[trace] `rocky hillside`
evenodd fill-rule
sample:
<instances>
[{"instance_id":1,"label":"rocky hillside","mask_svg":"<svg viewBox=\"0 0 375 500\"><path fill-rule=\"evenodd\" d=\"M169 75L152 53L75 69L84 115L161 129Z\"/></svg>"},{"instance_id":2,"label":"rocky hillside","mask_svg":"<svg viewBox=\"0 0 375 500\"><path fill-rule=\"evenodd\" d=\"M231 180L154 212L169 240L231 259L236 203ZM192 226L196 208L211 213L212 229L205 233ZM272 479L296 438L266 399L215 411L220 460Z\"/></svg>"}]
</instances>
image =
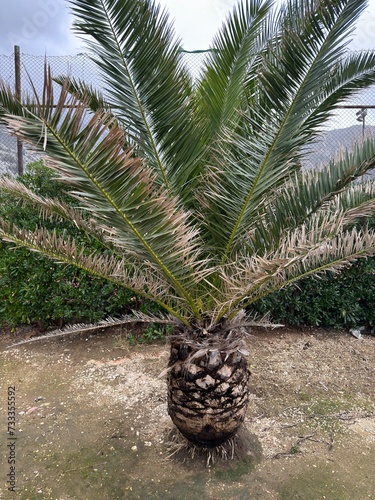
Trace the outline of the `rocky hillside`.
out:
<instances>
[{"instance_id":1,"label":"rocky hillside","mask_svg":"<svg viewBox=\"0 0 375 500\"><path fill-rule=\"evenodd\" d=\"M0 126L0 175L6 173L17 173L17 143L15 138L9 134L5 127ZM24 146L23 151L24 165L30 162L35 160L38 156L28 151Z\"/></svg>"},{"instance_id":2,"label":"rocky hillside","mask_svg":"<svg viewBox=\"0 0 375 500\"><path fill-rule=\"evenodd\" d=\"M336 156L342 149L351 148L354 142L361 139L363 134L362 125L358 124L350 127L330 130L323 133L322 134L318 141L310 146L310 152L307 159L306 166L310 168L318 167L323 164L327 163L330 159ZM370 135L375 136L375 126L366 126L365 133L366 137Z\"/></svg>"}]
</instances>

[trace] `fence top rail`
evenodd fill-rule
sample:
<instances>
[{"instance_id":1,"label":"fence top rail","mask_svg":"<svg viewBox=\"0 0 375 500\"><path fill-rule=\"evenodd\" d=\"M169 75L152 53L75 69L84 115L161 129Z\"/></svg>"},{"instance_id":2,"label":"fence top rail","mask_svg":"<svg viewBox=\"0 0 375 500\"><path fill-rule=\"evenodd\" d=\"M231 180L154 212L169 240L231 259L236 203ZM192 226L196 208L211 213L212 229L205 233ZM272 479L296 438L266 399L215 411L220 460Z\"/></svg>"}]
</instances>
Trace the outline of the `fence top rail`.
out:
<instances>
[{"instance_id":1,"label":"fence top rail","mask_svg":"<svg viewBox=\"0 0 375 500\"><path fill-rule=\"evenodd\" d=\"M360 104L356 105L341 105L337 106L337 108L344 109L375 109L375 105L363 105ZM79 106L75 105L64 105L63 108L76 108ZM21 103L22 105L26 107L30 105L30 103ZM56 105L52 105L49 107L55 108L58 106ZM39 107L44 108L43 104Z\"/></svg>"},{"instance_id":2,"label":"fence top rail","mask_svg":"<svg viewBox=\"0 0 375 500\"><path fill-rule=\"evenodd\" d=\"M354 109L362 108L369 109L375 109L375 105L358 104L356 105L338 105L337 108Z\"/></svg>"}]
</instances>

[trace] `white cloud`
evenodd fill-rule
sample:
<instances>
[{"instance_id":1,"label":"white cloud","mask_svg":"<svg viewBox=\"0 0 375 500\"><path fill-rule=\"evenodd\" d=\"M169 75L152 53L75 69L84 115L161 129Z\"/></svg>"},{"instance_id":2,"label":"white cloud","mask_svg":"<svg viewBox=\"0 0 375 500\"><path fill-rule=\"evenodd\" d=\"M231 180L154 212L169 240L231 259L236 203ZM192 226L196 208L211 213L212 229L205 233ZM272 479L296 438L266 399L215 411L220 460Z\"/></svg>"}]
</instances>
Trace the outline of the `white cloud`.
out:
<instances>
[{"instance_id":1,"label":"white cloud","mask_svg":"<svg viewBox=\"0 0 375 500\"><path fill-rule=\"evenodd\" d=\"M160 3L168 9L175 21L176 32L183 38L183 44L185 49L189 50L204 49L208 47L214 35L217 31L228 14L237 3L237 0L161 0ZM354 39L350 47L354 50L369 49L375 49L375 0L368 0L368 6L358 21L357 28L353 37ZM277 3L282 3L281 0L277 0Z\"/></svg>"},{"instance_id":2,"label":"white cloud","mask_svg":"<svg viewBox=\"0 0 375 500\"><path fill-rule=\"evenodd\" d=\"M369 0L368 5L365 11L361 16L357 23L355 32L354 39L351 45L351 49L354 50L370 49L375 50L375 0Z\"/></svg>"},{"instance_id":3,"label":"white cloud","mask_svg":"<svg viewBox=\"0 0 375 500\"><path fill-rule=\"evenodd\" d=\"M227 15L236 3L236 0L160 0L161 5L165 6L170 13L175 25L177 35L182 36L183 46L186 50L202 50L208 48L215 34Z\"/></svg>"},{"instance_id":4,"label":"white cloud","mask_svg":"<svg viewBox=\"0 0 375 500\"><path fill-rule=\"evenodd\" d=\"M2 9L0 20L0 53L9 54L13 52L14 45L19 45L23 53L56 55L74 51L79 44L73 36L70 30L72 19L68 9L66 0L7 0L7 7Z\"/></svg>"},{"instance_id":5,"label":"white cloud","mask_svg":"<svg viewBox=\"0 0 375 500\"><path fill-rule=\"evenodd\" d=\"M8 6L1 8L0 25L0 54L12 54L14 45L21 45L21 52L42 55L46 53L50 55L75 54L82 51L82 44L79 38L72 34L71 25L73 20L68 8L68 0L0 0ZM176 34L182 38L182 44L185 49L190 50L207 49L213 37L229 12L237 2L236 0L160 0L160 4L168 10L175 22ZM361 16L351 48L356 50L368 48L375 49L375 0L369 0L368 6L365 13Z\"/></svg>"}]
</instances>

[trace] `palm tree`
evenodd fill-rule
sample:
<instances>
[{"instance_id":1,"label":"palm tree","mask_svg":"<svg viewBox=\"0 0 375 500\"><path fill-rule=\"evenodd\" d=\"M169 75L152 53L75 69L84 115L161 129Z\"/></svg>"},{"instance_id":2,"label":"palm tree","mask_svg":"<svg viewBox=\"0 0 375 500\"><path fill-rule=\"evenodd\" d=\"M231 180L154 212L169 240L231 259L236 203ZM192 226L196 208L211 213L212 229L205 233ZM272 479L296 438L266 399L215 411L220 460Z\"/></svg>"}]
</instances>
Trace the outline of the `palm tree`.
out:
<instances>
[{"instance_id":1,"label":"palm tree","mask_svg":"<svg viewBox=\"0 0 375 500\"><path fill-rule=\"evenodd\" d=\"M68 220L101 244L101 252L79 247L69 236L39 228L29 232L3 219L0 228L0 237L42 253L58 261L82 268L155 301L166 314L158 320L175 323L168 368L168 410L174 424L188 440L210 447L224 442L236 433L245 416L248 398L248 371L242 333L247 323L245 308L261 298L304 277L340 267L375 252L374 232L352 228L357 218L374 212L375 183L353 183L375 165L375 142L368 139L316 171L303 171L300 163L320 129L341 102L375 82L375 52L349 53L346 48L350 32L367 3L363 0L290 0L277 11L270 0L243 0L233 10L214 39L199 80L193 82L184 63L169 17L153 0L71 0L71 8L76 17L75 30L86 37L93 58L102 73L105 85L103 94L81 82L59 77L62 92L54 99L52 78L47 68L43 96L20 103L4 84L0 94L2 119L12 131L44 153L48 164L68 186L78 201L75 210L56 200L39 197L15 180L3 179L0 187L40 207L42 216Z\"/></svg>"}]
</instances>

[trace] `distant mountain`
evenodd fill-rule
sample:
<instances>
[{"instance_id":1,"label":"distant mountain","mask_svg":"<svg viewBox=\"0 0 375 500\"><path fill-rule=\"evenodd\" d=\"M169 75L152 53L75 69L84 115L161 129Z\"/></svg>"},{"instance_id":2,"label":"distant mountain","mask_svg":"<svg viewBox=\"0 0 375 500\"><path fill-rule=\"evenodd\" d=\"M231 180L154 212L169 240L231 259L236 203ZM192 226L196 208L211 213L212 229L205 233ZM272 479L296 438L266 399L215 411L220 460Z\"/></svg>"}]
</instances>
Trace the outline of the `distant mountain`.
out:
<instances>
[{"instance_id":1,"label":"distant mountain","mask_svg":"<svg viewBox=\"0 0 375 500\"><path fill-rule=\"evenodd\" d=\"M354 142L361 139L362 135L362 125L358 124L347 128L336 129L324 131L316 142L308 146L308 154L303 163L305 168L318 168L326 163L340 152L344 148L351 148ZM0 127L0 174L6 172L17 173L17 155L16 142L15 138L10 135L4 127ZM24 165L31 161L35 160L38 156L24 148ZM375 126L366 126L365 131L366 136L372 134L375 138ZM371 176L375 179L375 171Z\"/></svg>"},{"instance_id":2,"label":"distant mountain","mask_svg":"<svg viewBox=\"0 0 375 500\"><path fill-rule=\"evenodd\" d=\"M0 126L0 175L6 173L17 173L17 142L15 138L10 134L4 126ZM24 165L36 159L39 156L29 151L24 146L23 151L23 161Z\"/></svg>"},{"instance_id":3,"label":"distant mountain","mask_svg":"<svg viewBox=\"0 0 375 500\"><path fill-rule=\"evenodd\" d=\"M351 149L355 141L361 140L363 133L362 125L358 124L347 128L335 129L323 132L317 141L308 147L309 153L304 164L307 168L315 168L327 163L331 159L338 155L343 149ZM375 138L375 126L365 126L365 136L371 135Z\"/></svg>"},{"instance_id":4,"label":"distant mountain","mask_svg":"<svg viewBox=\"0 0 375 500\"><path fill-rule=\"evenodd\" d=\"M16 171L17 169L16 142L16 140L6 131L5 127L0 127L0 174L10 171Z\"/></svg>"}]
</instances>

